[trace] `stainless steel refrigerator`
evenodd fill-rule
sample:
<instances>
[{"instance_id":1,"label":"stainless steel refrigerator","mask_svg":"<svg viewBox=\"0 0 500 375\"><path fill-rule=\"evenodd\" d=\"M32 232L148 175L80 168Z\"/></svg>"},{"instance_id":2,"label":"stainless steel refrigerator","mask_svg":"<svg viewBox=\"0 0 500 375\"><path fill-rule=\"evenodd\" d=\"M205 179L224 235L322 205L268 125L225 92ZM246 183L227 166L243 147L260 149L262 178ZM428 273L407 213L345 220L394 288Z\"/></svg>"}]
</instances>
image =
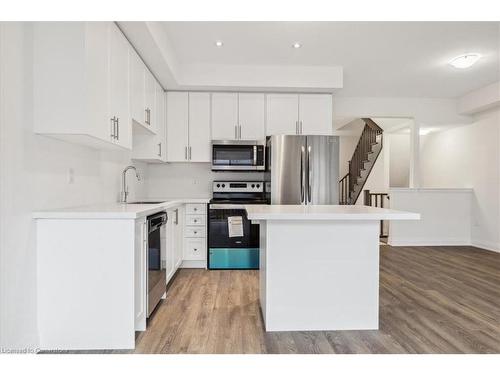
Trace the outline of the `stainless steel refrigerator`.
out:
<instances>
[{"instance_id":1,"label":"stainless steel refrigerator","mask_svg":"<svg viewBox=\"0 0 500 375\"><path fill-rule=\"evenodd\" d=\"M266 175L266 189L270 194L271 204L294 205L306 204L319 205L333 205L338 204L339 163L339 140L337 136L324 136L276 135L267 138L267 157L268 169Z\"/></svg>"}]
</instances>

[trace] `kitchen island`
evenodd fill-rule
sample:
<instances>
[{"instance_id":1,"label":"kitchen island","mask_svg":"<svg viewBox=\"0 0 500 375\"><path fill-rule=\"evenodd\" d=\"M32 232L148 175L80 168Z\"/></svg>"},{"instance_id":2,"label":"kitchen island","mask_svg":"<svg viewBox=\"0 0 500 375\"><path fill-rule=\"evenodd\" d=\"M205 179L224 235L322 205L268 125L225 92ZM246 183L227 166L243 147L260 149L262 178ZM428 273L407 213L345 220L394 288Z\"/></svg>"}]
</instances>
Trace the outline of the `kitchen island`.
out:
<instances>
[{"instance_id":1,"label":"kitchen island","mask_svg":"<svg viewBox=\"0 0 500 375\"><path fill-rule=\"evenodd\" d=\"M249 220L260 223L260 303L266 331L350 330L378 329L379 295L379 240L380 220L419 220L420 214L365 206L311 205L245 205Z\"/></svg>"}]
</instances>

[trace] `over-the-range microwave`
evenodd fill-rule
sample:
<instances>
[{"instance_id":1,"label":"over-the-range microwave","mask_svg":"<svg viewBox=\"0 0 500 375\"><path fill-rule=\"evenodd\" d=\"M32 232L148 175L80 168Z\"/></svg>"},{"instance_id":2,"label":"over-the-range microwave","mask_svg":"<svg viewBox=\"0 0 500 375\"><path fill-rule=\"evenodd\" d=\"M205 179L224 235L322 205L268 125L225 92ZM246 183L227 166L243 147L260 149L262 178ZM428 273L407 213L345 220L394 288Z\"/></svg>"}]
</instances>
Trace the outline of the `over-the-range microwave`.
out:
<instances>
[{"instance_id":1,"label":"over-the-range microwave","mask_svg":"<svg viewBox=\"0 0 500 375\"><path fill-rule=\"evenodd\" d=\"M212 141L212 170L217 171L265 171L265 141L248 141L222 140L220 141Z\"/></svg>"}]
</instances>

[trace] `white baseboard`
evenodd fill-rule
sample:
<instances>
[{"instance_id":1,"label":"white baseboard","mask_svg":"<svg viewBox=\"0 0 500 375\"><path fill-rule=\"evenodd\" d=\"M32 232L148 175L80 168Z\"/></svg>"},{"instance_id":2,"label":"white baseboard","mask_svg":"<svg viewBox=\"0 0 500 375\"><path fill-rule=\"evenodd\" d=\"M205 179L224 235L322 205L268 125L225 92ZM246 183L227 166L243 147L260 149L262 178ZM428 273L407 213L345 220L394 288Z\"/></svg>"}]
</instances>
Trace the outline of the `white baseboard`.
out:
<instances>
[{"instance_id":1,"label":"white baseboard","mask_svg":"<svg viewBox=\"0 0 500 375\"><path fill-rule=\"evenodd\" d=\"M207 267L207 261L205 260L184 260L180 266L180 268L199 268L206 269Z\"/></svg>"},{"instance_id":2,"label":"white baseboard","mask_svg":"<svg viewBox=\"0 0 500 375\"><path fill-rule=\"evenodd\" d=\"M435 239L390 239L388 240L388 244L395 247L400 246L467 246L472 246L481 249L500 253L500 244L492 242L484 241L471 241L463 239L458 239L454 238L437 240Z\"/></svg>"},{"instance_id":3,"label":"white baseboard","mask_svg":"<svg viewBox=\"0 0 500 375\"><path fill-rule=\"evenodd\" d=\"M478 248L487 250L500 253L500 244L492 242L486 241L481 241L473 240L471 244L471 246L477 247Z\"/></svg>"},{"instance_id":4,"label":"white baseboard","mask_svg":"<svg viewBox=\"0 0 500 375\"><path fill-rule=\"evenodd\" d=\"M397 239L389 238L388 243L391 246L471 246L470 240L466 239L449 238L439 239L431 239L419 238L411 239L413 238Z\"/></svg>"}]
</instances>

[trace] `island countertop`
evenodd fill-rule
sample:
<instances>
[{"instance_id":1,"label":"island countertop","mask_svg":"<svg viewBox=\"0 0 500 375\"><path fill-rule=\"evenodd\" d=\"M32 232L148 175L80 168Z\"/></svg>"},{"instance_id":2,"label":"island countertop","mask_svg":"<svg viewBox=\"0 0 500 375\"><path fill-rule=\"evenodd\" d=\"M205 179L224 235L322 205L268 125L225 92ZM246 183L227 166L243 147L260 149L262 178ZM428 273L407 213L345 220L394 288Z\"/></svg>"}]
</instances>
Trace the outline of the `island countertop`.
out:
<instances>
[{"instance_id":1,"label":"island countertop","mask_svg":"<svg viewBox=\"0 0 500 375\"><path fill-rule=\"evenodd\" d=\"M253 220L420 220L420 214L416 213L382 208L358 205L244 205L247 212L248 219Z\"/></svg>"}]
</instances>

